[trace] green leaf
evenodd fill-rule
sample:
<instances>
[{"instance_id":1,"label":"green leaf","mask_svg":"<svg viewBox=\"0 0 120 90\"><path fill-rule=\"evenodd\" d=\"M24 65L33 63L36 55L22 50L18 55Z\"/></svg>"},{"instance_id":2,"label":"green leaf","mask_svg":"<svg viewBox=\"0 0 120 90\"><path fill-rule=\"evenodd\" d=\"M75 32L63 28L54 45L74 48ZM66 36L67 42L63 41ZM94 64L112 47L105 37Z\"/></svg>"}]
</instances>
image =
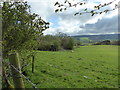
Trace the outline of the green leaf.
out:
<instances>
[{"instance_id":1,"label":"green leaf","mask_svg":"<svg viewBox=\"0 0 120 90\"><path fill-rule=\"evenodd\" d=\"M94 14L93 12L91 16L94 16L95 12Z\"/></svg>"},{"instance_id":2,"label":"green leaf","mask_svg":"<svg viewBox=\"0 0 120 90\"><path fill-rule=\"evenodd\" d=\"M110 10L106 10L104 12L106 13Z\"/></svg>"},{"instance_id":3,"label":"green leaf","mask_svg":"<svg viewBox=\"0 0 120 90\"><path fill-rule=\"evenodd\" d=\"M87 11L87 7L86 9L83 10L86 11Z\"/></svg>"},{"instance_id":4,"label":"green leaf","mask_svg":"<svg viewBox=\"0 0 120 90\"><path fill-rule=\"evenodd\" d=\"M65 3L67 3L67 0L65 0L64 4Z\"/></svg>"},{"instance_id":5,"label":"green leaf","mask_svg":"<svg viewBox=\"0 0 120 90\"><path fill-rule=\"evenodd\" d=\"M115 4L115 8L119 7L117 6L119 5Z\"/></svg>"},{"instance_id":6,"label":"green leaf","mask_svg":"<svg viewBox=\"0 0 120 90\"><path fill-rule=\"evenodd\" d=\"M57 1L54 5L55 6L60 4L58 3Z\"/></svg>"},{"instance_id":7,"label":"green leaf","mask_svg":"<svg viewBox=\"0 0 120 90\"><path fill-rule=\"evenodd\" d=\"M80 5L83 5L83 3L80 3Z\"/></svg>"},{"instance_id":8,"label":"green leaf","mask_svg":"<svg viewBox=\"0 0 120 90\"><path fill-rule=\"evenodd\" d=\"M59 10L62 11L62 8Z\"/></svg>"},{"instance_id":9,"label":"green leaf","mask_svg":"<svg viewBox=\"0 0 120 90\"><path fill-rule=\"evenodd\" d=\"M100 9L99 5L98 8L97 6L98 10Z\"/></svg>"},{"instance_id":10,"label":"green leaf","mask_svg":"<svg viewBox=\"0 0 120 90\"><path fill-rule=\"evenodd\" d=\"M65 11L67 8L64 8Z\"/></svg>"},{"instance_id":11,"label":"green leaf","mask_svg":"<svg viewBox=\"0 0 120 90\"><path fill-rule=\"evenodd\" d=\"M102 12L99 13L102 14Z\"/></svg>"},{"instance_id":12,"label":"green leaf","mask_svg":"<svg viewBox=\"0 0 120 90\"><path fill-rule=\"evenodd\" d=\"M94 13L93 9L90 13Z\"/></svg>"},{"instance_id":13,"label":"green leaf","mask_svg":"<svg viewBox=\"0 0 120 90\"><path fill-rule=\"evenodd\" d=\"M97 6L94 6L94 8L97 8Z\"/></svg>"},{"instance_id":14,"label":"green leaf","mask_svg":"<svg viewBox=\"0 0 120 90\"><path fill-rule=\"evenodd\" d=\"M59 10L60 9L56 9L55 12L57 13Z\"/></svg>"},{"instance_id":15,"label":"green leaf","mask_svg":"<svg viewBox=\"0 0 120 90\"><path fill-rule=\"evenodd\" d=\"M77 16L75 15L80 14L78 12L73 15Z\"/></svg>"},{"instance_id":16,"label":"green leaf","mask_svg":"<svg viewBox=\"0 0 120 90\"><path fill-rule=\"evenodd\" d=\"M82 13L79 13L79 15L82 15Z\"/></svg>"}]
</instances>

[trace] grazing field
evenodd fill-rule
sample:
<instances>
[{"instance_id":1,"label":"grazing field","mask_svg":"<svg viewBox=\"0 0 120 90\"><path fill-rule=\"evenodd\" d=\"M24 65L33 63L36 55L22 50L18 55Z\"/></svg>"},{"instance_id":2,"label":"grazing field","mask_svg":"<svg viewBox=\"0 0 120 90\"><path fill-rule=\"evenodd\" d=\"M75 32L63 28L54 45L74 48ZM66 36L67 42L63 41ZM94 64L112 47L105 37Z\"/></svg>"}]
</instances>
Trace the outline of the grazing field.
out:
<instances>
[{"instance_id":1,"label":"grazing field","mask_svg":"<svg viewBox=\"0 0 120 90\"><path fill-rule=\"evenodd\" d=\"M28 67L27 72L28 76L32 82L36 84L38 88L117 88L118 86L118 46L108 46L102 45L100 46L82 46L78 48L76 48L72 51L60 51L56 52L44 51L37 51L37 53L35 57L35 72L33 73L31 73L31 66ZM26 86L27 87L31 87L31 85L27 83Z\"/></svg>"}]
</instances>

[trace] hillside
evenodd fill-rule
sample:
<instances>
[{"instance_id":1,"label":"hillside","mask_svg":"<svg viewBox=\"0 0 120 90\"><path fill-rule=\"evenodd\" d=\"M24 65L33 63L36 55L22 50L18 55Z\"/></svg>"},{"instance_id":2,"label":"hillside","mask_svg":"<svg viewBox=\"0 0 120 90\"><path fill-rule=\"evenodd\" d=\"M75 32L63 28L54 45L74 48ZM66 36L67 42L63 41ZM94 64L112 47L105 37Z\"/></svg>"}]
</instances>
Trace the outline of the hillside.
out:
<instances>
[{"instance_id":1,"label":"hillside","mask_svg":"<svg viewBox=\"0 0 120 90\"><path fill-rule=\"evenodd\" d=\"M95 41L108 40L118 40L118 37L120 37L120 34L106 34L102 35L83 35L75 36L71 36L78 40L81 40L83 38L88 38L90 40Z\"/></svg>"}]
</instances>

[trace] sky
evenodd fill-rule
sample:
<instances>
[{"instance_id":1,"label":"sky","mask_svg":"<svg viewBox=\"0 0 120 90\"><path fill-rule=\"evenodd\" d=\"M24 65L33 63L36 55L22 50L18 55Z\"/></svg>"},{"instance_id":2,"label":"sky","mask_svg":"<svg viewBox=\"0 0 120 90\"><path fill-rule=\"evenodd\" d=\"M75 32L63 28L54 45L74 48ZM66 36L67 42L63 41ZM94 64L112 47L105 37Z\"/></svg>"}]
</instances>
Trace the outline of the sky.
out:
<instances>
[{"instance_id":1,"label":"sky","mask_svg":"<svg viewBox=\"0 0 120 90\"><path fill-rule=\"evenodd\" d=\"M57 9L56 5L55 7L54 5L56 1L63 3L64 3L64 0L26 0L31 7L31 12L39 14L40 17L42 17L42 19L50 23L50 28L44 31L44 35L55 35L59 32L61 32L71 36L80 35L91 35L106 34L110 34L119 33L118 30L118 9L115 10L106 14L104 13L100 15L96 15L92 16L90 14L86 14L74 16L74 14L78 11L84 10L82 9L85 8L89 8L87 9L91 10L93 9L95 5L103 4L114 0L89 0L86 5L82 6L78 6L75 8L70 8L65 11L59 13L55 13L55 9ZM115 4L118 4L119 0L116 0L114 3L108 6L101 9L102 10L106 9L110 9L114 8ZM75 3L81 0L69 0L70 2Z\"/></svg>"}]
</instances>

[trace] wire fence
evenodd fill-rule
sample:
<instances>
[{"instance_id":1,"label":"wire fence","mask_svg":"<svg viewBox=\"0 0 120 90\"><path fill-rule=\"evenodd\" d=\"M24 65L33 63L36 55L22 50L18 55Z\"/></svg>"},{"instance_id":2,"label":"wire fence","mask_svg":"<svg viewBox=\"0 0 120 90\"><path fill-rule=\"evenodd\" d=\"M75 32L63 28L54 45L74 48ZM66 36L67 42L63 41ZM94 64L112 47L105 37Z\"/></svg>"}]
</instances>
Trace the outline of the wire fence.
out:
<instances>
[{"instance_id":1,"label":"wire fence","mask_svg":"<svg viewBox=\"0 0 120 90\"><path fill-rule=\"evenodd\" d=\"M39 90L36 85L36 83L35 85L32 81L31 82L29 78L28 78L24 75L23 75L21 71L17 69L17 68L8 62L4 60L1 61L4 63L5 63L16 70L19 74L23 76L25 80L31 84L33 88Z\"/></svg>"}]
</instances>

